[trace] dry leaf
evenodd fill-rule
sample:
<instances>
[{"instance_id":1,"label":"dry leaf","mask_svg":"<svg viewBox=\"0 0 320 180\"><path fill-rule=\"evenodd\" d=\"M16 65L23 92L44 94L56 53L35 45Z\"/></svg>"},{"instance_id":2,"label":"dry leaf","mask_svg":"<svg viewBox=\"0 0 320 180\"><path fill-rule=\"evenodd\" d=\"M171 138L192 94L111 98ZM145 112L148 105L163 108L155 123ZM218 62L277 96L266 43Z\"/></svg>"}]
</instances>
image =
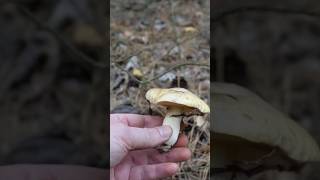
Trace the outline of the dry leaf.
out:
<instances>
[{"instance_id":1,"label":"dry leaf","mask_svg":"<svg viewBox=\"0 0 320 180\"><path fill-rule=\"evenodd\" d=\"M184 32L188 33L192 33L197 32L197 29L193 27L189 26L191 27L186 27L184 28Z\"/></svg>"},{"instance_id":2,"label":"dry leaf","mask_svg":"<svg viewBox=\"0 0 320 180\"><path fill-rule=\"evenodd\" d=\"M134 76L140 78L143 76L142 72L140 72L142 71L136 68L134 68L132 73L133 73Z\"/></svg>"}]
</instances>

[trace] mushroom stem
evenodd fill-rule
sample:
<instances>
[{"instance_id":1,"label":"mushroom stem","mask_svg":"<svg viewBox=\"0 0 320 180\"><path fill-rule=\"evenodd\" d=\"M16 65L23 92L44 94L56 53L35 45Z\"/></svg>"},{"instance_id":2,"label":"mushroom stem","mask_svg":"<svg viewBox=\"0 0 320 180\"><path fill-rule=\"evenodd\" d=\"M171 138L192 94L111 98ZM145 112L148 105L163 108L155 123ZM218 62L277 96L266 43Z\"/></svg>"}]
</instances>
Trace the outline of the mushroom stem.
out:
<instances>
[{"instance_id":1,"label":"mushroom stem","mask_svg":"<svg viewBox=\"0 0 320 180\"><path fill-rule=\"evenodd\" d=\"M163 125L167 125L171 127L172 129L172 134L170 138L165 142L166 145L173 146L177 141L179 135L180 129L180 125L182 118L182 116L172 116L175 115L181 115L182 113L181 109L177 108L168 108L168 109L167 113L163 122Z\"/></svg>"}]
</instances>

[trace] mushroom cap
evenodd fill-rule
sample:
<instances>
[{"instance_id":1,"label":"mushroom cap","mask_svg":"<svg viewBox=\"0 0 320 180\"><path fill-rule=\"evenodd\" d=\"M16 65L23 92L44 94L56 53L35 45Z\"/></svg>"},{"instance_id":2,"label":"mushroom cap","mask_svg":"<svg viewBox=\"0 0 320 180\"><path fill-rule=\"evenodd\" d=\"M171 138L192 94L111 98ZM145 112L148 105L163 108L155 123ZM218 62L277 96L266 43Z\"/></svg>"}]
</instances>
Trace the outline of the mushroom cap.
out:
<instances>
[{"instance_id":1,"label":"mushroom cap","mask_svg":"<svg viewBox=\"0 0 320 180\"><path fill-rule=\"evenodd\" d=\"M173 106L180 106L184 108L189 110L196 109L200 111L202 113L209 113L210 109L208 105L202 100L197 96L192 93L186 89L182 88L174 88L164 89L158 88L154 88L147 91L146 96L147 100L149 100L151 104L156 104L168 107Z\"/></svg>"},{"instance_id":2,"label":"mushroom cap","mask_svg":"<svg viewBox=\"0 0 320 180\"><path fill-rule=\"evenodd\" d=\"M264 144L279 148L284 151L286 155L294 160L302 162L311 161L320 161L320 152L318 144L316 142L306 130L293 120L274 108L259 97L245 88L233 84L217 83L213 83L212 86L213 93L212 98L214 109L213 119L214 133L223 134L242 138L251 142Z\"/></svg>"}]
</instances>

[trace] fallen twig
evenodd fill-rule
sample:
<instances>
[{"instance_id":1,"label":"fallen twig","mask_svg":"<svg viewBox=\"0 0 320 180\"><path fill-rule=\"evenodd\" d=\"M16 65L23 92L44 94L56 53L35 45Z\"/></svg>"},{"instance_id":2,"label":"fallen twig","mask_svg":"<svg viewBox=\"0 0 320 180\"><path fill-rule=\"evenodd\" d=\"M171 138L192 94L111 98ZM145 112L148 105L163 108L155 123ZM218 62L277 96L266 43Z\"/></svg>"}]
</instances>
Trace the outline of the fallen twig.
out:
<instances>
[{"instance_id":1,"label":"fallen twig","mask_svg":"<svg viewBox=\"0 0 320 180\"><path fill-rule=\"evenodd\" d=\"M169 72L175 69L185 66L202 66L206 68L210 68L210 65L206 64L194 63L184 63L176 65L170 68L166 71L150 79L144 80L140 80L138 79L129 72L116 63L114 62L112 62L116 67L125 72L136 82L140 84L144 84L143 85L150 83L150 82L155 80L159 78Z\"/></svg>"}]
</instances>

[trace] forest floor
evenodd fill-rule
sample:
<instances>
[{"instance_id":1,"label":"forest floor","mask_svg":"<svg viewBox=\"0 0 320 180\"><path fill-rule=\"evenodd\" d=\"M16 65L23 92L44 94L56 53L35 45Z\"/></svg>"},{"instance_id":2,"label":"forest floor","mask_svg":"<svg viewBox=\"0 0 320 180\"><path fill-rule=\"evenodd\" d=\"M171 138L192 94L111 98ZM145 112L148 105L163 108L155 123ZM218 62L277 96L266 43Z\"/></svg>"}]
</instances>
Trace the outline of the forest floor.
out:
<instances>
[{"instance_id":1,"label":"forest floor","mask_svg":"<svg viewBox=\"0 0 320 180\"><path fill-rule=\"evenodd\" d=\"M210 62L210 47L209 14L210 10L209 1L116 1L114 0L110 2L111 6L111 18L110 22L111 26L111 50L111 71L110 76L112 80L110 88L111 108L111 112L126 112L144 114L148 114L148 104L145 98L145 94L148 89L155 87L165 88L174 87L183 87L188 89L202 98L209 104L210 78L209 68ZM210 145L210 128L209 115L204 117L184 119L186 125L185 132L189 140L188 146L192 152L192 156L191 160L180 163L180 170L177 175L170 179L209 179ZM164 115L162 111L153 106L154 113Z\"/></svg>"}]
</instances>

